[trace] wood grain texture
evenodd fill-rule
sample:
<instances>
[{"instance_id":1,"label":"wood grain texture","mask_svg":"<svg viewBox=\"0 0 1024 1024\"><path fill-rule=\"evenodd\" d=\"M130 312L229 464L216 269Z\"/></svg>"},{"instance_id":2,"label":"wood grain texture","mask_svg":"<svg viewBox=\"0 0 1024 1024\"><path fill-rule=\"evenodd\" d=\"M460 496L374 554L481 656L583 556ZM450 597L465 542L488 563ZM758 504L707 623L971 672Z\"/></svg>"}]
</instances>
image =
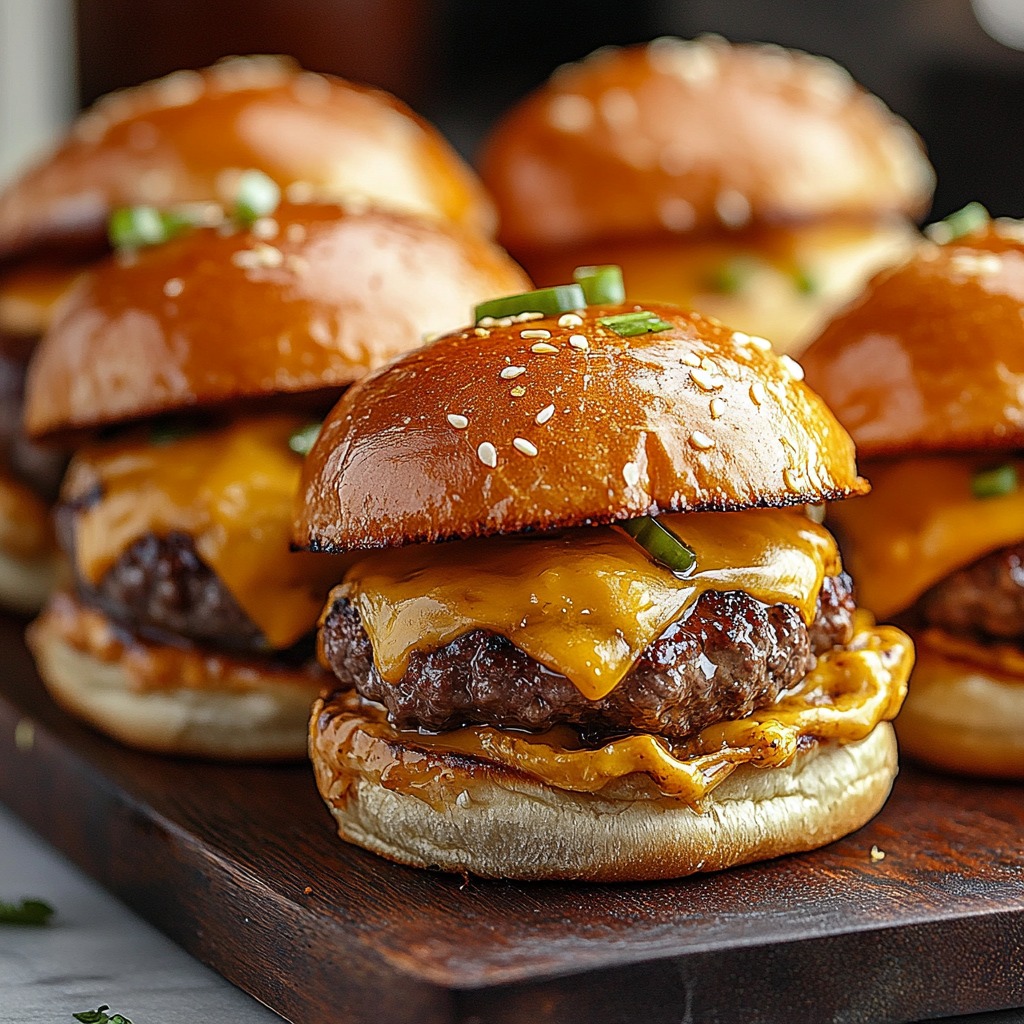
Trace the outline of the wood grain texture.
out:
<instances>
[{"instance_id":1,"label":"wood grain texture","mask_svg":"<svg viewBox=\"0 0 1024 1024\"><path fill-rule=\"evenodd\" d=\"M339 1020L376 1022L636 1022L885 1022L1024 1005L1024 792L1020 786L963 782L906 767L883 814L860 832L824 850L709 876L668 883L607 886L488 883L397 867L336 840L307 768L238 767L163 759L122 749L61 715L42 691L20 640L20 623L0 620L0 799L109 889L191 952L289 1019L307 1024ZM887 852L881 862L870 859L872 844Z\"/></svg>"}]
</instances>

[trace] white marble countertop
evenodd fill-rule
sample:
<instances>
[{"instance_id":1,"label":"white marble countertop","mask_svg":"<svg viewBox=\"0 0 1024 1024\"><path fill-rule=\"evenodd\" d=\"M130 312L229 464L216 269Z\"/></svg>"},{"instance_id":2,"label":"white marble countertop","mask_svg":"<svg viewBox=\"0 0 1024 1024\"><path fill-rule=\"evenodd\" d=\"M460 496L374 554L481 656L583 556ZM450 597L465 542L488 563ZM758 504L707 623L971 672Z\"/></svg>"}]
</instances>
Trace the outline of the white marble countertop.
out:
<instances>
[{"instance_id":1,"label":"white marble countertop","mask_svg":"<svg viewBox=\"0 0 1024 1024\"><path fill-rule=\"evenodd\" d=\"M91 881L0 805L0 901L17 902L26 897L39 897L55 908L55 915L46 927L0 926L0 1020L6 1024L75 1024L71 1014L107 1004L137 1024L196 1024L203 1021L224 1024L280 1024L279 1017L197 961Z\"/></svg>"}]
</instances>

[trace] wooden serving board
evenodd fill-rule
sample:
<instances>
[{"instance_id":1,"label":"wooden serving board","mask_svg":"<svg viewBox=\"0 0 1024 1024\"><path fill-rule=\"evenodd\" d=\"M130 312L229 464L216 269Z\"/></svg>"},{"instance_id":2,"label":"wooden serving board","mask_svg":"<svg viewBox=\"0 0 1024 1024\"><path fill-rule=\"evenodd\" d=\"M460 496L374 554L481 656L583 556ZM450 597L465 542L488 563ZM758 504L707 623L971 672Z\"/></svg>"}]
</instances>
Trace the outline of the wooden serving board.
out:
<instances>
[{"instance_id":1,"label":"wooden serving board","mask_svg":"<svg viewBox=\"0 0 1024 1024\"><path fill-rule=\"evenodd\" d=\"M128 751L64 717L45 696L20 639L21 623L0 619L0 799L121 899L203 961L280 1013L298 1024L347 1021L399 1024L566 1022L639 1024L898 1021L1024 1005L1024 786L960 782L905 766L884 813L860 832L821 851L679 882L615 886L491 883L402 868L338 841L306 767L233 767L155 757ZM873 861L872 845L886 853Z\"/></svg>"}]
</instances>

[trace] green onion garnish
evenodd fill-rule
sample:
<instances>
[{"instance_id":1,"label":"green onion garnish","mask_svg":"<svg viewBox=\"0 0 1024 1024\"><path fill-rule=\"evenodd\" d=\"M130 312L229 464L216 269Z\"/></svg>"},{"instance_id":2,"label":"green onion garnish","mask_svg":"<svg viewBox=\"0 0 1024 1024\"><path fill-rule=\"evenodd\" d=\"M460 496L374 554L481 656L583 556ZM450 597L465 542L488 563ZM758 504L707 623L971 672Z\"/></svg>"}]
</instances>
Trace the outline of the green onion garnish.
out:
<instances>
[{"instance_id":1,"label":"green onion garnish","mask_svg":"<svg viewBox=\"0 0 1024 1024\"><path fill-rule=\"evenodd\" d=\"M106 1011L110 1009L109 1005L103 1004L94 1011L85 1011L72 1014L73 1018L83 1024L132 1024L131 1020L118 1013L108 1015Z\"/></svg>"},{"instance_id":2,"label":"green onion garnish","mask_svg":"<svg viewBox=\"0 0 1024 1024\"><path fill-rule=\"evenodd\" d=\"M24 899L18 904L13 904L0 901L0 924L11 924L40 926L46 924L55 911L48 903L35 899Z\"/></svg>"},{"instance_id":3,"label":"green onion garnish","mask_svg":"<svg viewBox=\"0 0 1024 1024\"><path fill-rule=\"evenodd\" d=\"M633 312L598 318L598 323L609 328L622 337L628 337L640 335L647 333L655 333L670 329L673 325L647 310L641 310Z\"/></svg>"},{"instance_id":4,"label":"green onion garnish","mask_svg":"<svg viewBox=\"0 0 1024 1024\"><path fill-rule=\"evenodd\" d=\"M308 455L318 436L322 425L320 422L313 422L302 427L293 432L289 438L288 445L292 451L304 457Z\"/></svg>"},{"instance_id":5,"label":"green onion garnish","mask_svg":"<svg viewBox=\"0 0 1024 1024\"><path fill-rule=\"evenodd\" d=\"M500 319L530 312L542 313L547 316L584 308L587 304L583 290L579 284L570 284L557 286L491 300L477 305L474 312L474 319L477 323L486 318Z\"/></svg>"},{"instance_id":6,"label":"green onion garnish","mask_svg":"<svg viewBox=\"0 0 1024 1024\"><path fill-rule=\"evenodd\" d=\"M990 221L990 216L986 208L978 202L972 202L952 213L942 220L928 226L925 230L931 240L941 244L956 240L974 232L985 226Z\"/></svg>"},{"instance_id":7,"label":"green onion garnish","mask_svg":"<svg viewBox=\"0 0 1024 1024\"><path fill-rule=\"evenodd\" d=\"M696 553L654 517L645 516L622 521L617 524L642 547L643 547L655 562L670 570L674 574L681 577L687 575L696 565Z\"/></svg>"},{"instance_id":8,"label":"green onion garnish","mask_svg":"<svg viewBox=\"0 0 1024 1024\"><path fill-rule=\"evenodd\" d=\"M233 218L244 225L250 225L260 218L270 216L277 208L281 199L281 191L277 183L262 171L251 169L242 173L238 181L238 186L233 213Z\"/></svg>"},{"instance_id":9,"label":"green onion garnish","mask_svg":"<svg viewBox=\"0 0 1024 1024\"><path fill-rule=\"evenodd\" d=\"M1017 467L1011 463L994 468L979 471L974 474L971 484L972 495L977 498L982 499L1005 496L1016 491L1019 485Z\"/></svg>"},{"instance_id":10,"label":"green onion garnish","mask_svg":"<svg viewBox=\"0 0 1024 1024\"><path fill-rule=\"evenodd\" d=\"M738 293L749 283L757 268L757 261L749 256L738 256L728 260L711 273L709 280L709 285L712 290L720 294L731 295Z\"/></svg>"},{"instance_id":11,"label":"green onion garnish","mask_svg":"<svg viewBox=\"0 0 1024 1024\"><path fill-rule=\"evenodd\" d=\"M113 248L121 250L131 250L165 243L192 225L183 214L170 211L161 211L152 206L121 207L113 211L108 223L108 238Z\"/></svg>"},{"instance_id":12,"label":"green onion garnish","mask_svg":"<svg viewBox=\"0 0 1024 1024\"><path fill-rule=\"evenodd\" d=\"M625 292L622 271L618 265L579 266L574 270L573 279L582 287L587 305L618 304L625 301Z\"/></svg>"},{"instance_id":13,"label":"green onion garnish","mask_svg":"<svg viewBox=\"0 0 1024 1024\"><path fill-rule=\"evenodd\" d=\"M821 282L819 278L806 268L802 267L798 267L793 274L794 281L797 291L801 294L810 296L818 294L821 289Z\"/></svg>"}]
</instances>

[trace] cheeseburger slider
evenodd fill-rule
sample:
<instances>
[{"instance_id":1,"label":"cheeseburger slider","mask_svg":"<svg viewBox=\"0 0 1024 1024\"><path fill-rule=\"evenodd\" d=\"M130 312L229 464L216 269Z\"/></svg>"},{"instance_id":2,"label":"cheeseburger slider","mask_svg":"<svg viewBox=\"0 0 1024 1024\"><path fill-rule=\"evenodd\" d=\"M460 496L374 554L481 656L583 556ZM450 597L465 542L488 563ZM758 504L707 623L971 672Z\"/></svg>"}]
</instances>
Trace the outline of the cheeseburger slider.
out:
<instances>
[{"instance_id":1,"label":"cheeseburger slider","mask_svg":"<svg viewBox=\"0 0 1024 1024\"><path fill-rule=\"evenodd\" d=\"M923 244L909 261L876 277L859 300L835 319L806 353L807 375L854 437L873 490L868 499L830 510L863 604L880 617L897 617L915 637L919 656L906 706L897 724L903 749L929 764L967 774L1024 779L1024 222L991 220L974 204L931 230L944 244Z\"/></svg>"},{"instance_id":2,"label":"cheeseburger slider","mask_svg":"<svg viewBox=\"0 0 1024 1024\"><path fill-rule=\"evenodd\" d=\"M831 310L855 294L871 272L901 256L917 237L912 221L928 209L934 178L917 135L831 61L775 46L730 44L717 36L690 41L664 37L644 46L602 49L579 63L560 68L547 84L521 102L499 124L482 156L482 173L499 206L502 240L540 285L563 280L577 263L620 262L637 301L670 301L710 313L742 329L771 337L781 349L795 353L811 338Z\"/></svg>"},{"instance_id":3,"label":"cheeseburger slider","mask_svg":"<svg viewBox=\"0 0 1024 1024\"><path fill-rule=\"evenodd\" d=\"M767 342L670 306L623 304L605 278L583 276L583 282L478 307L478 323L399 359L350 390L328 417L305 465L295 539L306 550L348 555L353 562L320 619L319 652L341 685L315 705L309 743L319 787L343 838L403 863L499 877L616 880L679 876L820 846L861 826L883 806L897 767L890 720L901 704L912 655L906 636L858 617L833 539L801 507L861 493L851 441L801 379L796 364L773 354Z\"/></svg>"},{"instance_id":4,"label":"cheeseburger slider","mask_svg":"<svg viewBox=\"0 0 1024 1024\"><path fill-rule=\"evenodd\" d=\"M29 444L19 429L25 369L32 348L52 317L55 304L79 271L108 251L108 220L115 209L143 207L150 223L150 236L161 229L160 220L216 220L223 215L217 203L234 203L243 170L260 169L293 200L357 198L491 233L494 213L477 180L436 132L390 95L303 70L284 58L231 58L203 71L186 71L108 96L80 117L59 146L0 192L0 603L26 610L38 608L53 584L56 562L47 509L57 491L66 460Z\"/></svg>"},{"instance_id":5,"label":"cheeseburger slider","mask_svg":"<svg viewBox=\"0 0 1024 1024\"><path fill-rule=\"evenodd\" d=\"M79 280L36 352L27 380L26 430L34 438L69 439L79 444L64 481L57 511L58 537L74 571L74 589L56 594L30 629L29 641L42 677L56 700L101 730L129 744L154 750L226 758L291 757L303 754L310 704L323 680L312 656L314 624L338 569L327 560L289 552L291 513L302 457L323 413L346 385L455 319L478 298L525 286L526 278L504 252L475 233L398 213L321 204L283 204L251 222L188 230L163 244L119 254Z\"/></svg>"}]
</instances>

